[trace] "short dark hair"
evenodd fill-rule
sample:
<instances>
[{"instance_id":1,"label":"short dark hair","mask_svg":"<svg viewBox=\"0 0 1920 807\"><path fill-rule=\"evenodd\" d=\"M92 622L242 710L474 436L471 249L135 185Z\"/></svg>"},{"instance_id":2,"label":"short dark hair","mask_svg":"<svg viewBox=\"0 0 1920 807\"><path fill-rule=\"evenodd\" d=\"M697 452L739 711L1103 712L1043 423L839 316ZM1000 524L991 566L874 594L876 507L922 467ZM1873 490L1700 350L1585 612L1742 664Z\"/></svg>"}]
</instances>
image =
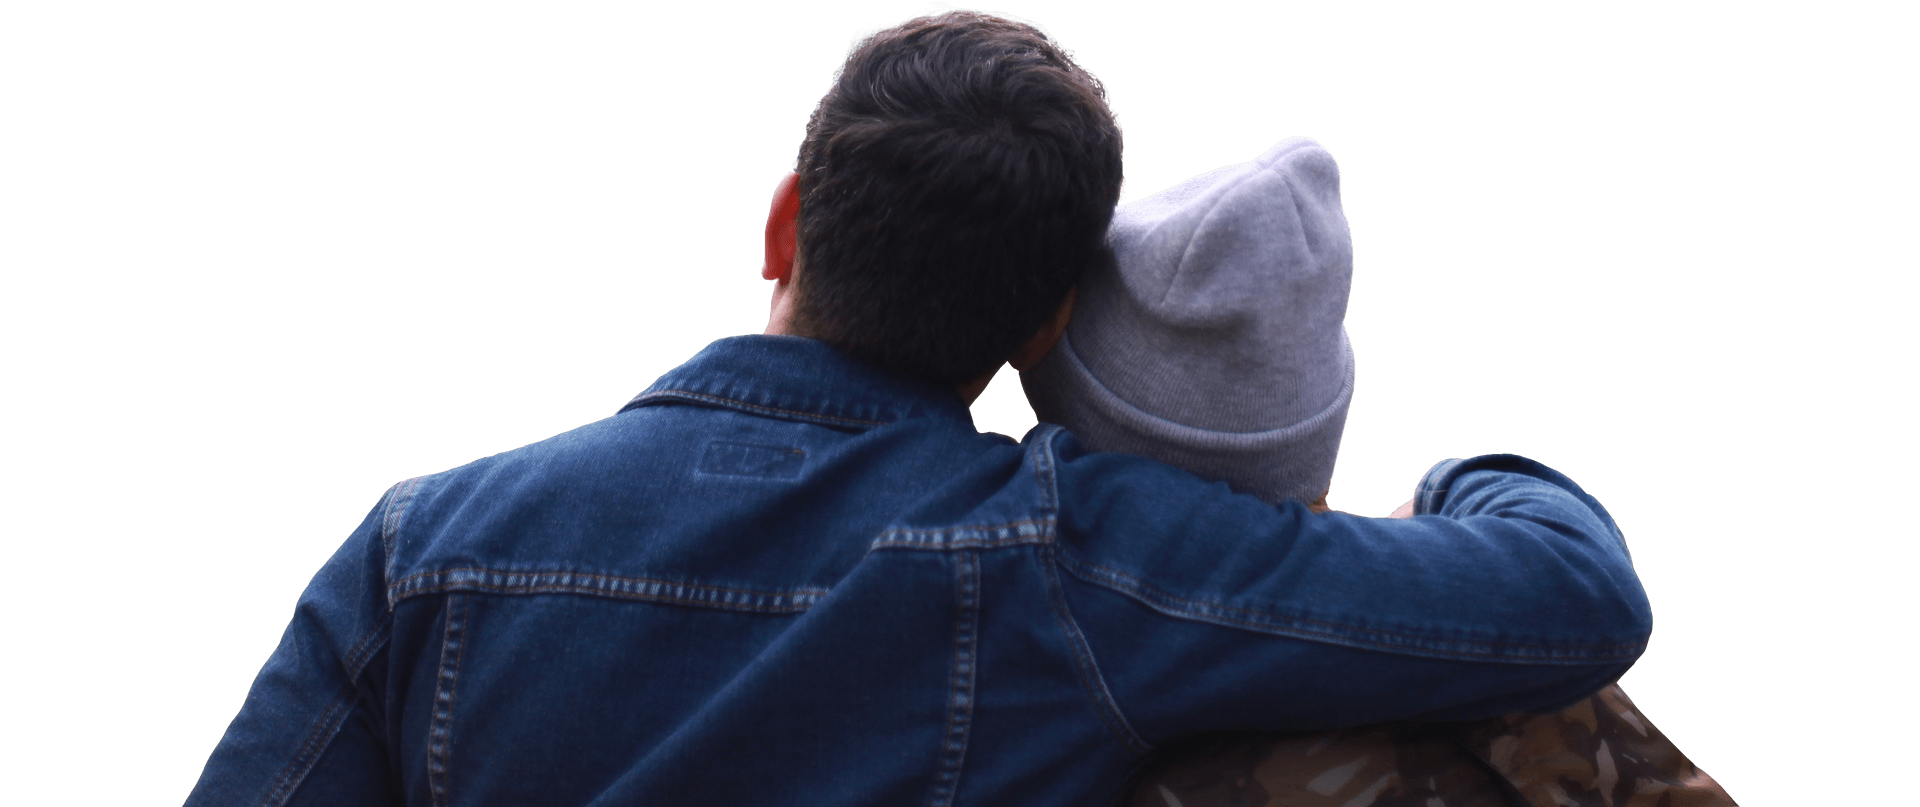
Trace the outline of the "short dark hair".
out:
<instances>
[{"instance_id":1,"label":"short dark hair","mask_svg":"<svg viewBox=\"0 0 1920 807\"><path fill-rule=\"evenodd\" d=\"M798 162L801 201L798 222L800 270L795 281L793 330L882 367L955 386L990 372L1044 325L1086 269L1114 259L1104 238L1122 185L1121 138L1099 83L1037 29L971 11L915 19L873 35L856 47L808 123Z\"/></svg>"}]
</instances>

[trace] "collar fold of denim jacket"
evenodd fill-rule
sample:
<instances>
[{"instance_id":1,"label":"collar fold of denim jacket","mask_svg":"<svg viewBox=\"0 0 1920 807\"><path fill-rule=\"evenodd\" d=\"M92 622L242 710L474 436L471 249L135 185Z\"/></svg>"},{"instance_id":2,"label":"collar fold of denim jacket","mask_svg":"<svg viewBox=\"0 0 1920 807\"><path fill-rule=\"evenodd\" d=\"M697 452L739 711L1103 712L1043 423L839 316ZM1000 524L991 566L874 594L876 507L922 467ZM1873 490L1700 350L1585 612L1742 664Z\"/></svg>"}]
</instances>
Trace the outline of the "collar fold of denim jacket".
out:
<instances>
[{"instance_id":1,"label":"collar fold of denim jacket","mask_svg":"<svg viewBox=\"0 0 1920 807\"><path fill-rule=\"evenodd\" d=\"M1421 518L1391 522L1270 505L1144 458L1083 452L1071 435L1044 423L1020 442L977 432L956 393L876 371L809 339L740 336L715 343L609 418L536 444L394 486L306 590L287 633L210 762L190 803L1104 804L1151 747L1203 731L1306 731L1404 718L1465 719L1570 703L1620 675L1643 649L1651 618L1617 530L1600 505L1562 475L1523 458L1495 456L1443 464L1422 483Z\"/></svg>"}]
</instances>

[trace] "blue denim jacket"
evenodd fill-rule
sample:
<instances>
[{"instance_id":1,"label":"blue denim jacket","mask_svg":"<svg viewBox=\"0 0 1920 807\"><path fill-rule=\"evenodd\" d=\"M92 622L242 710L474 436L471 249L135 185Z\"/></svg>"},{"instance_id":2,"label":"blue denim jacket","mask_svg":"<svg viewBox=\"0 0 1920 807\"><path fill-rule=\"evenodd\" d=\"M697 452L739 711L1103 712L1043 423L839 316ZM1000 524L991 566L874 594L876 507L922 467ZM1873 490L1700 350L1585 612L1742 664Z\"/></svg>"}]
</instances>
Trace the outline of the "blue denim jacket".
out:
<instances>
[{"instance_id":1,"label":"blue denim jacket","mask_svg":"<svg viewBox=\"0 0 1920 807\"><path fill-rule=\"evenodd\" d=\"M1311 730L1398 719L1467 719L1567 704L1621 675L1643 649L1651 617L1619 532L1601 506L1566 478L1526 458L1495 456L1441 463L1420 482L1417 519L1385 520L1272 506L1147 459L1083 452L1071 435L1043 423L1020 442L977 432L956 393L878 372L808 339L752 336L721 340L659 381L613 417L533 445L394 486L316 577L189 800L189 804L908 805L1100 804L1111 798L1142 755L1161 743L1208 730Z\"/></svg>"}]
</instances>

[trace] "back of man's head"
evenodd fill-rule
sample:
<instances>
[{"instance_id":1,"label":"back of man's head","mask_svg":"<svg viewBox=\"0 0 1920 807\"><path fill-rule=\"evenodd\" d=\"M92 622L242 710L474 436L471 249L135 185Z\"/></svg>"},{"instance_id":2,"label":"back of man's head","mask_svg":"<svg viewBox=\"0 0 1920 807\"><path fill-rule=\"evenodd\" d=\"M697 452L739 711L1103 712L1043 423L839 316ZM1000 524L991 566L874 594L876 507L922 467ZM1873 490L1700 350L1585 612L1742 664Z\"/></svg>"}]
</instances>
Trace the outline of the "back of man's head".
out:
<instances>
[{"instance_id":1,"label":"back of man's head","mask_svg":"<svg viewBox=\"0 0 1920 807\"><path fill-rule=\"evenodd\" d=\"M794 333L815 338L868 362L944 385L958 385L989 373L1045 325L1084 270L1113 260L1104 239L1121 187L1121 138L1099 83L1032 27L977 13L954 12L915 20L872 36L856 48L810 119L799 157L799 268L795 278Z\"/></svg>"}]
</instances>

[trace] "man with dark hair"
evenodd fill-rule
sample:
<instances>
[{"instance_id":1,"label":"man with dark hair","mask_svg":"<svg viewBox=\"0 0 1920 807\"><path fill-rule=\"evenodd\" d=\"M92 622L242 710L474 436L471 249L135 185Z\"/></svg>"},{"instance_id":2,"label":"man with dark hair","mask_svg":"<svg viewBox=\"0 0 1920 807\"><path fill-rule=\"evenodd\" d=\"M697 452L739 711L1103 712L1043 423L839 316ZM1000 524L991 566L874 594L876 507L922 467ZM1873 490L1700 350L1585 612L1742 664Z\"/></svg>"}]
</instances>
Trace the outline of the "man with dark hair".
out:
<instances>
[{"instance_id":1,"label":"man with dark hair","mask_svg":"<svg viewBox=\"0 0 1920 807\"><path fill-rule=\"evenodd\" d=\"M1098 84L1037 30L983 15L955 12L882 31L858 46L810 122L798 169L778 189L767 225L764 276L776 281L767 335L723 338L659 380L613 417L526 447L394 486L315 578L190 798L190 804L1026 804L1107 802L1153 748L1205 731L1322 729L1408 718L1467 719L1570 703L1619 676L1643 650L1651 617L1617 530L1600 504L1554 470L1512 455L1441 462L1421 481L1417 519L1367 519L1266 503L1145 458L1087 452L1059 426L1040 425L1020 443L974 430L967 409L1003 360L1025 369L1047 354L1068 322L1077 279L1112 258L1104 239L1119 189L1120 140Z\"/></svg>"},{"instance_id":2,"label":"man with dark hair","mask_svg":"<svg viewBox=\"0 0 1920 807\"><path fill-rule=\"evenodd\" d=\"M982 382L1052 317L1082 272L1113 259L1104 237L1118 199L1122 180L1121 138L1097 81L1036 30L978 14L915 20L871 39L855 52L810 119L799 157L798 235L801 265L791 319L795 334L812 337L875 366L950 387ZM769 267L770 279L786 277L779 268Z\"/></svg>"}]
</instances>

